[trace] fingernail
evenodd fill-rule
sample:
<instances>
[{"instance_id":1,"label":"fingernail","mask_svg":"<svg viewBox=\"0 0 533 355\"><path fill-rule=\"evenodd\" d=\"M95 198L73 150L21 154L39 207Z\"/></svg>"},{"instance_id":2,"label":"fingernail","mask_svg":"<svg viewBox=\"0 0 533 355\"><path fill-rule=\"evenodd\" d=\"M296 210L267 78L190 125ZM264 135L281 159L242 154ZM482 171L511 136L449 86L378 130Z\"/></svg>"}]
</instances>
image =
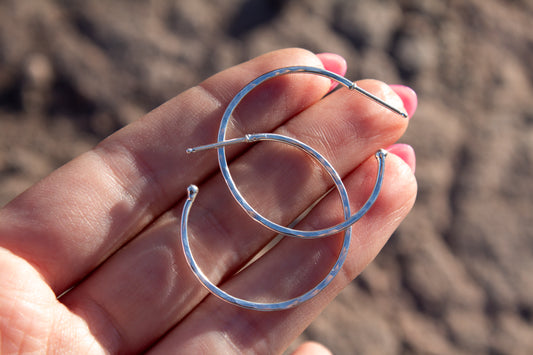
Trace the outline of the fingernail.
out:
<instances>
[{"instance_id":1,"label":"fingernail","mask_svg":"<svg viewBox=\"0 0 533 355\"><path fill-rule=\"evenodd\" d=\"M386 150L402 159L410 168L414 175L416 168L416 157L414 149L410 145L406 144L402 144L398 143L391 146Z\"/></svg>"},{"instance_id":2,"label":"fingernail","mask_svg":"<svg viewBox=\"0 0 533 355\"><path fill-rule=\"evenodd\" d=\"M417 95L415 91L409 87L402 85L390 85L393 91L400 97L402 101L409 118L411 118L415 112L418 104Z\"/></svg>"},{"instance_id":3,"label":"fingernail","mask_svg":"<svg viewBox=\"0 0 533 355\"><path fill-rule=\"evenodd\" d=\"M343 76L346 74L347 68L347 63L345 59L341 56L337 54L331 53L321 53L316 55L321 61L325 69L340 75ZM335 81L332 81L329 91L333 89L339 84Z\"/></svg>"}]
</instances>

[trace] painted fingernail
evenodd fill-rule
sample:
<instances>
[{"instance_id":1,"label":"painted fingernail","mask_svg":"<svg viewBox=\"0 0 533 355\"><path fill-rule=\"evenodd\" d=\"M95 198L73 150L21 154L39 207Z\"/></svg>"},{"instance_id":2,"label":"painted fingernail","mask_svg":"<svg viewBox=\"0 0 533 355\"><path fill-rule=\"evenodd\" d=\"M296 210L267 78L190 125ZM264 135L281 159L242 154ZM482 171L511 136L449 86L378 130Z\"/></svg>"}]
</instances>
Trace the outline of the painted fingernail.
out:
<instances>
[{"instance_id":1,"label":"painted fingernail","mask_svg":"<svg viewBox=\"0 0 533 355\"><path fill-rule=\"evenodd\" d=\"M402 101L409 118L411 118L415 112L418 104L417 95L415 91L409 87L402 85L390 85L394 92L400 97Z\"/></svg>"},{"instance_id":2,"label":"painted fingernail","mask_svg":"<svg viewBox=\"0 0 533 355\"><path fill-rule=\"evenodd\" d=\"M346 74L347 68L347 63L345 59L341 56L337 54L331 53L321 53L316 55L321 61L325 69L340 75L343 76ZM333 81L329 90L334 89L338 84L337 82Z\"/></svg>"},{"instance_id":3,"label":"painted fingernail","mask_svg":"<svg viewBox=\"0 0 533 355\"><path fill-rule=\"evenodd\" d=\"M415 173L416 167L416 157L414 149L410 145L398 143L390 146L387 150L391 153L399 157L410 167L412 172Z\"/></svg>"}]
</instances>

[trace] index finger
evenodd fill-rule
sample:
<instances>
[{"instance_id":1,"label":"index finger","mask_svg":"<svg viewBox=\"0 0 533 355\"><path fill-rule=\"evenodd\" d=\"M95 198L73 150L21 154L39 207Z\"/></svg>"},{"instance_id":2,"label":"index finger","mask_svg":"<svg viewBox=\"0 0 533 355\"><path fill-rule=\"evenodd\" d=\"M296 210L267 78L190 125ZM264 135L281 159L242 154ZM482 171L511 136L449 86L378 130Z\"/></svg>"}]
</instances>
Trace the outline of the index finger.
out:
<instances>
[{"instance_id":1,"label":"index finger","mask_svg":"<svg viewBox=\"0 0 533 355\"><path fill-rule=\"evenodd\" d=\"M165 211L183 197L187 185L199 182L209 176L217 167L216 158L210 154L189 159L184 151L188 146L209 143L214 139L221 116L228 102L245 84L262 74L276 68L293 65L321 66L319 59L309 51L290 49L270 53L222 72L176 97L139 120L114 134L90 151L62 167L15 199L0 211L0 245L31 262L58 295L83 277ZM327 79L314 76L300 75L280 79L264 85L236 110L233 125L229 131L237 135L244 131L271 131L283 122L321 98L328 90L330 83Z\"/></svg>"}]
</instances>

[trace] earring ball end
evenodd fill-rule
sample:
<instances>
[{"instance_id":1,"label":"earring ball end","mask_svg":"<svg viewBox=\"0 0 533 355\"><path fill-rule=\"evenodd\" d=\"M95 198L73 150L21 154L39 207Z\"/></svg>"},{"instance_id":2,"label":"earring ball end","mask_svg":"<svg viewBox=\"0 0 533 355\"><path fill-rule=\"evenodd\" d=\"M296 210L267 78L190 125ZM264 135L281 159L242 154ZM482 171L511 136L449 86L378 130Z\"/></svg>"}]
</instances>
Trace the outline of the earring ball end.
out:
<instances>
[{"instance_id":1,"label":"earring ball end","mask_svg":"<svg viewBox=\"0 0 533 355\"><path fill-rule=\"evenodd\" d=\"M376 158L380 159L384 158L388 155L388 151L384 149L382 149L378 150L375 154Z\"/></svg>"},{"instance_id":2,"label":"earring ball end","mask_svg":"<svg viewBox=\"0 0 533 355\"><path fill-rule=\"evenodd\" d=\"M198 193L199 189L196 185L191 185L187 188L188 198L189 200L193 201Z\"/></svg>"}]
</instances>

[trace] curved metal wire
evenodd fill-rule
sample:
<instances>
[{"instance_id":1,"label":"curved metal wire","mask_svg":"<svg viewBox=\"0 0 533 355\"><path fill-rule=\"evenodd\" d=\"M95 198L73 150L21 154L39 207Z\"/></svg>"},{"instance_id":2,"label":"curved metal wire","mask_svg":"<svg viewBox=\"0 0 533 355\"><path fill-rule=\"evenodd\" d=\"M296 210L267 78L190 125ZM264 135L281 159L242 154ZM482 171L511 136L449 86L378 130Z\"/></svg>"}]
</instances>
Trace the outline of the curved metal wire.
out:
<instances>
[{"instance_id":1,"label":"curved metal wire","mask_svg":"<svg viewBox=\"0 0 533 355\"><path fill-rule=\"evenodd\" d=\"M346 259L351 239L351 227L346 228L344 238L340 253L334 265L324 279L309 291L297 297L285 301L272 303L262 303L245 300L231 295L220 288L210 281L200 268L193 255L191 249L189 242L188 229L188 221L190 210L199 190L197 186L191 185L188 189L188 196L183 209L181 220L181 240L186 259L191 269L199 281L213 294L223 300L241 307L264 311L280 310L294 307L312 298L326 287L334 278L340 270ZM349 200L346 189L340 177L337 172L329 162L319 153L309 146L295 139L281 135L273 134L257 134L255 135L248 135L242 139L237 140L240 142L252 142L262 140L276 141L292 145L304 151L320 163L332 178L337 189L340 195L343 207L344 219L350 218L350 207ZM384 160L384 154L380 159ZM236 139L232 143L237 143Z\"/></svg>"},{"instance_id":2,"label":"curved metal wire","mask_svg":"<svg viewBox=\"0 0 533 355\"><path fill-rule=\"evenodd\" d=\"M226 140L225 136L230 118L236 107L247 94L259 85L266 81L278 76L293 73L309 73L327 77L338 82L343 85L362 94L403 117L407 115L368 92L360 88L353 82L335 73L319 68L303 66L294 66L274 70L264 74L252 81L236 94L224 112L221 122L216 143L187 149L188 153L215 148L217 149L219 165L224 179L236 201L247 212L250 217L267 228L280 234L292 237L307 239L321 238L345 231L342 247L336 262L324 279L309 291L297 297L282 302L264 303L248 301L231 295L224 291L209 280L199 267L191 251L188 234L188 221L191 208L199 190L197 186L191 185L188 189L188 196L183 209L181 223L181 240L186 259L193 272L200 282L214 295L226 301L241 307L263 311L280 310L294 307L314 297L330 283L340 270L347 256L351 237L351 226L363 216L375 202L382 187L385 164L386 151L380 149L376 154L378 168L376 180L372 193L361 209L351 216L348 196L342 180L337 172L325 157L309 146L293 138L272 133L249 134L244 137ZM291 145L304 151L316 160L328 173L333 180L341 198L344 216L344 221L332 227L312 231L298 230L282 226L267 219L253 209L240 193L231 175L226 157L225 146L238 143L249 143L257 141L275 141Z\"/></svg>"}]
</instances>

